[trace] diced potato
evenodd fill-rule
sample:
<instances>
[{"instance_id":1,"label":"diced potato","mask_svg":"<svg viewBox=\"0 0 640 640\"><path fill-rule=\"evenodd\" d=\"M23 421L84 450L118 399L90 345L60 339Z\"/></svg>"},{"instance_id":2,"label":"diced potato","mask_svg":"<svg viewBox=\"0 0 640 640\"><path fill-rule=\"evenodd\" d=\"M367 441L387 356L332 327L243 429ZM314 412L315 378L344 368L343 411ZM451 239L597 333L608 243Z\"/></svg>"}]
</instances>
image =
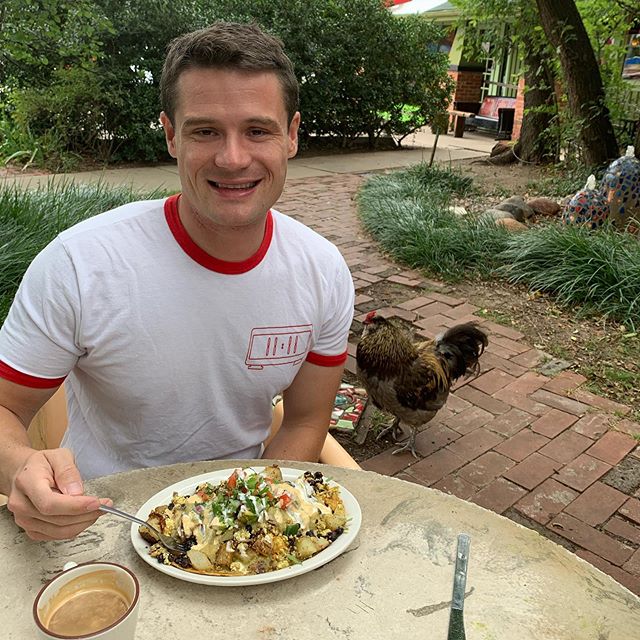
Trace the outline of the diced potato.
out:
<instances>
[{"instance_id":1,"label":"diced potato","mask_svg":"<svg viewBox=\"0 0 640 640\"><path fill-rule=\"evenodd\" d=\"M296 522L292 515L283 510L276 507L270 507L267 511L267 515L269 519L273 522L275 522L281 532L285 530L287 526L295 523Z\"/></svg>"},{"instance_id":2,"label":"diced potato","mask_svg":"<svg viewBox=\"0 0 640 640\"><path fill-rule=\"evenodd\" d=\"M344 528L346 524L346 518L344 515L330 514L326 514L321 517L321 520L324 524L327 529L334 531L339 528Z\"/></svg>"},{"instance_id":3,"label":"diced potato","mask_svg":"<svg viewBox=\"0 0 640 640\"><path fill-rule=\"evenodd\" d=\"M314 555L325 548L329 545L329 541L324 538L320 538L309 536L304 536L297 539L295 543L296 555L300 560L304 560Z\"/></svg>"},{"instance_id":4,"label":"diced potato","mask_svg":"<svg viewBox=\"0 0 640 640\"><path fill-rule=\"evenodd\" d=\"M283 482L282 472L278 465L272 465L265 468L260 474L270 479L277 483Z\"/></svg>"},{"instance_id":5,"label":"diced potato","mask_svg":"<svg viewBox=\"0 0 640 640\"><path fill-rule=\"evenodd\" d=\"M229 567L234 560L234 556L233 552L229 551L226 544L220 546L217 553L215 557L215 563L222 567Z\"/></svg>"},{"instance_id":6,"label":"diced potato","mask_svg":"<svg viewBox=\"0 0 640 640\"><path fill-rule=\"evenodd\" d=\"M255 539L251 545L251 547L258 555L263 556L270 557L272 553L272 545L262 534Z\"/></svg>"},{"instance_id":7,"label":"diced potato","mask_svg":"<svg viewBox=\"0 0 640 640\"><path fill-rule=\"evenodd\" d=\"M192 548L188 552L187 550L187 555L192 565L196 570L201 571L209 571L213 569L213 566L206 554L201 551L196 550Z\"/></svg>"}]
</instances>

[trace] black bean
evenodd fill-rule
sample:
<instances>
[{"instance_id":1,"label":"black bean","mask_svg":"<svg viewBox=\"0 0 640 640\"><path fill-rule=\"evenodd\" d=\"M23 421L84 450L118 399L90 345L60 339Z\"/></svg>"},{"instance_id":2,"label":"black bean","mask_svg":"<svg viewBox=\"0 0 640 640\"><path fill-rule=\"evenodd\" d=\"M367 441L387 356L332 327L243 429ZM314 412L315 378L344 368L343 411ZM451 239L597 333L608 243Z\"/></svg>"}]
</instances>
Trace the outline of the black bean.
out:
<instances>
[{"instance_id":1,"label":"black bean","mask_svg":"<svg viewBox=\"0 0 640 640\"><path fill-rule=\"evenodd\" d=\"M343 532L343 528L339 527L333 531L329 532L325 537L332 542L336 540Z\"/></svg>"}]
</instances>

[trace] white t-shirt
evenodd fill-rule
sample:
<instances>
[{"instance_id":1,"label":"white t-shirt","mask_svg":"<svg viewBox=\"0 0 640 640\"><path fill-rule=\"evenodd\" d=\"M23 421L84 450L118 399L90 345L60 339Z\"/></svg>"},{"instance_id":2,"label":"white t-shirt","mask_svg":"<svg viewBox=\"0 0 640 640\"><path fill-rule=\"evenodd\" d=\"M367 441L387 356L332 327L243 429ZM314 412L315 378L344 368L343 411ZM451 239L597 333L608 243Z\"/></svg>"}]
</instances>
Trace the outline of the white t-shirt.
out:
<instances>
[{"instance_id":1,"label":"white t-shirt","mask_svg":"<svg viewBox=\"0 0 640 640\"><path fill-rule=\"evenodd\" d=\"M354 291L349 269L335 246L299 222L274 210L270 211L262 244L254 256L241 263L223 262L208 255L192 241L179 220L176 195L164 200L134 202L82 222L62 233L36 257L26 273L0 335L0 376L31 387L54 387L65 381L70 423L62 445L71 449L85 478L147 466L202 459L258 457L269 430L272 398L290 385L304 360L331 367L346 361L346 346L353 313Z\"/></svg>"}]
</instances>

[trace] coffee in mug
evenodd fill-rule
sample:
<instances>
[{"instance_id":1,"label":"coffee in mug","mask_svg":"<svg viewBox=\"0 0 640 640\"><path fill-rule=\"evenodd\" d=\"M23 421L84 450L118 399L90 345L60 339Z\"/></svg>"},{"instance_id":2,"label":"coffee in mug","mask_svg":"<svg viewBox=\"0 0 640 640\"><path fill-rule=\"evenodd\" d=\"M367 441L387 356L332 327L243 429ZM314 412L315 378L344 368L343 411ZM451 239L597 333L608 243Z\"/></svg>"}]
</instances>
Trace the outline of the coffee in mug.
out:
<instances>
[{"instance_id":1,"label":"coffee in mug","mask_svg":"<svg viewBox=\"0 0 640 640\"><path fill-rule=\"evenodd\" d=\"M127 640L133 637L137 615L139 592L139 584L134 575L126 568L120 565L103 562L76 565L57 576L40 591L34 604L34 616L41 638L95 638L119 640Z\"/></svg>"}]
</instances>

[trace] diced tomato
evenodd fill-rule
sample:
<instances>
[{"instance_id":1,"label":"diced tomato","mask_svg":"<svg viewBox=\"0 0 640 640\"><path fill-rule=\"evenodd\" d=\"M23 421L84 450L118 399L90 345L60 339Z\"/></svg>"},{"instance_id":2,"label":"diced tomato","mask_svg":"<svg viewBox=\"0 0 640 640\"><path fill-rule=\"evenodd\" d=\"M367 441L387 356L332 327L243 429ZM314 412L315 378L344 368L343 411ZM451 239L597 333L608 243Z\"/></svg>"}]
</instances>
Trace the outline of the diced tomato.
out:
<instances>
[{"instance_id":1,"label":"diced tomato","mask_svg":"<svg viewBox=\"0 0 640 640\"><path fill-rule=\"evenodd\" d=\"M237 479L237 473L234 471L227 481L227 484L229 488L233 489L236 487Z\"/></svg>"},{"instance_id":2,"label":"diced tomato","mask_svg":"<svg viewBox=\"0 0 640 640\"><path fill-rule=\"evenodd\" d=\"M279 508L284 509L291 503L291 498L288 494L284 493L279 497Z\"/></svg>"}]
</instances>

